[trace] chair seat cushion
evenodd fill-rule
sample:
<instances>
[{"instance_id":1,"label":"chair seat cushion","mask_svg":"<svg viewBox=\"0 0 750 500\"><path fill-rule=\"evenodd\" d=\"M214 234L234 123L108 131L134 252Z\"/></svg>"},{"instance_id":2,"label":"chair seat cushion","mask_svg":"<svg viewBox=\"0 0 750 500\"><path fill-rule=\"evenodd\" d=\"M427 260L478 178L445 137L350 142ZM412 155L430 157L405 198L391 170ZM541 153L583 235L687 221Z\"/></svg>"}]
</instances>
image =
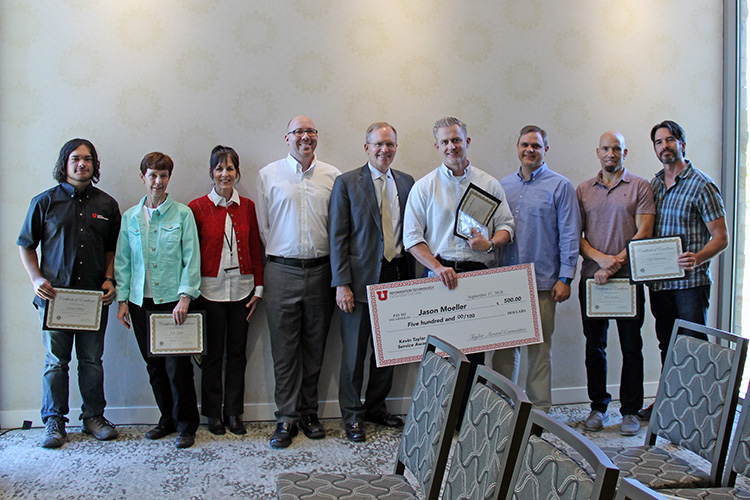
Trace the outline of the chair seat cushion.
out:
<instances>
[{"instance_id":1,"label":"chair seat cushion","mask_svg":"<svg viewBox=\"0 0 750 500\"><path fill-rule=\"evenodd\" d=\"M716 487L718 488L676 489L663 489L658 492L668 497L674 497L682 499L697 500L750 500L750 493L736 488Z\"/></svg>"},{"instance_id":2,"label":"chair seat cushion","mask_svg":"<svg viewBox=\"0 0 750 500\"><path fill-rule=\"evenodd\" d=\"M704 488L710 486L710 478L707 473L695 467L686 461L674 456L660 448L648 446L639 446L635 447L601 448L621 471L621 476L633 478L653 489L674 488Z\"/></svg>"},{"instance_id":3,"label":"chair seat cushion","mask_svg":"<svg viewBox=\"0 0 750 500\"><path fill-rule=\"evenodd\" d=\"M412 500L417 498L416 492L402 475L390 474L386 475L366 474L353 474L292 472L280 474L277 483L277 489L280 500L319 500L334 499L357 500L375 499L384 500Z\"/></svg>"}]
</instances>

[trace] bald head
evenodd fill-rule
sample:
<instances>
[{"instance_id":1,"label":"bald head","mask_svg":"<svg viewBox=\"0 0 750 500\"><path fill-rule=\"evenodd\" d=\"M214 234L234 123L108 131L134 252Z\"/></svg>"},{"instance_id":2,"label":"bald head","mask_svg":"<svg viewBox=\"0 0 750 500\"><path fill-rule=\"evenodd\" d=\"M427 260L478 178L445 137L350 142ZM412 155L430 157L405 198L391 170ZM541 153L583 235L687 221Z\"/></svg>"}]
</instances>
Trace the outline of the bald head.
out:
<instances>
[{"instance_id":1,"label":"bald head","mask_svg":"<svg viewBox=\"0 0 750 500\"><path fill-rule=\"evenodd\" d=\"M625 144L625 139L623 135L617 131L611 130L601 135L598 148L595 150L600 161L602 170L611 173L615 173L623 168L623 162L627 155L628 151Z\"/></svg>"}]
</instances>

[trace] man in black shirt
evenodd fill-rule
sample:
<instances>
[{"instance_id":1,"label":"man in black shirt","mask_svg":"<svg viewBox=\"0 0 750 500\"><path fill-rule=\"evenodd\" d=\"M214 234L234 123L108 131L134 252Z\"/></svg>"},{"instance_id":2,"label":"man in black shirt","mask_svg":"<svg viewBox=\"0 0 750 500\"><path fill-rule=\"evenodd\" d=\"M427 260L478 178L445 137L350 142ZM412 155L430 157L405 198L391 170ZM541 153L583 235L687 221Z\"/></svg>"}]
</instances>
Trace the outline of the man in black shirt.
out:
<instances>
[{"instance_id":1,"label":"man in black shirt","mask_svg":"<svg viewBox=\"0 0 750 500\"><path fill-rule=\"evenodd\" d=\"M99 160L93 144L86 139L72 139L62 147L52 175L59 184L33 198L17 242L23 264L35 289L34 304L39 314L46 354L43 382L42 421L46 424L42 447L59 448L66 439L65 422L67 422L69 385L68 368L74 343L78 362L78 379L82 400L82 430L101 440L115 439L118 433L112 424L103 417L106 402L104 397L102 358L108 309L115 296L114 277L114 255L121 217L117 201L91 184L99 181ZM98 331L44 329L44 303L56 296L56 287L103 291L101 325ZM41 243L41 264L35 250Z\"/></svg>"}]
</instances>

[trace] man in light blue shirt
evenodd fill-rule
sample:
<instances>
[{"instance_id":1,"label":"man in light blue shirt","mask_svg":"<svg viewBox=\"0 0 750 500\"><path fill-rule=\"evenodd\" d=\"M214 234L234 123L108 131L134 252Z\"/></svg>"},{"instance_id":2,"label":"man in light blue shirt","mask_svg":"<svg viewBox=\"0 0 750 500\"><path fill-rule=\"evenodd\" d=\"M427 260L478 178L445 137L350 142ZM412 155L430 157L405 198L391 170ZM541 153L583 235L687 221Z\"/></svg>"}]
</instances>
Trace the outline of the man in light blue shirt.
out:
<instances>
[{"instance_id":1,"label":"man in light blue shirt","mask_svg":"<svg viewBox=\"0 0 750 500\"><path fill-rule=\"evenodd\" d=\"M501 180L516 226L516 234L513 242L503 247L500 260L502 267L534 262L544 343L527 346L528 355L527 394L536 407L548 412L551 402L551 337L554 330L555 305L569 299L578 256L581 233L581 223L575 190L572 183L565 177L549 169L543 160L549 148L547 134L543 129L530 125L521 129L517 145L518 156L521 163L519 170ZM517 381L520 361L520 347L496 351L493 360L494 369L512 380Z\"/></svg>"}]
</instances>

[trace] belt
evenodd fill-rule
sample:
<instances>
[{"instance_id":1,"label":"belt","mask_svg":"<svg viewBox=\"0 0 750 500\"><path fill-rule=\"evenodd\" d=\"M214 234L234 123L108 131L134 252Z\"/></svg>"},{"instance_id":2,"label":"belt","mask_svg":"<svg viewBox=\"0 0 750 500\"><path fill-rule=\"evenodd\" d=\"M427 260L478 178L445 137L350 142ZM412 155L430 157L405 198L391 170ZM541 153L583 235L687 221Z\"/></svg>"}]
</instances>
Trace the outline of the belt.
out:
<instances>
[{"instance_id":1,"label":"belt","mask_svg":"<svg viewBox=\"0 0 750 500\"><path fill-rule=\"evenodd\" d=\"M325 256L317 258L308 259L288 258L270 255L268 258L271 262L279 263L280 264L302 268L314 268L329 262L329 256Z\"/></svg>"},{"instance_id":2,"label":"belt","mask_svg":"<svg viewBox=\"0 0 750 500\"><path fill-rule=\"evenodd\" d=\"M438 257L438 260L443 266L452 268L458 272L463 272L487 269L487 265L483 263L474 261L452 261L448 260Z\"/></svg>"}]
</instances>

